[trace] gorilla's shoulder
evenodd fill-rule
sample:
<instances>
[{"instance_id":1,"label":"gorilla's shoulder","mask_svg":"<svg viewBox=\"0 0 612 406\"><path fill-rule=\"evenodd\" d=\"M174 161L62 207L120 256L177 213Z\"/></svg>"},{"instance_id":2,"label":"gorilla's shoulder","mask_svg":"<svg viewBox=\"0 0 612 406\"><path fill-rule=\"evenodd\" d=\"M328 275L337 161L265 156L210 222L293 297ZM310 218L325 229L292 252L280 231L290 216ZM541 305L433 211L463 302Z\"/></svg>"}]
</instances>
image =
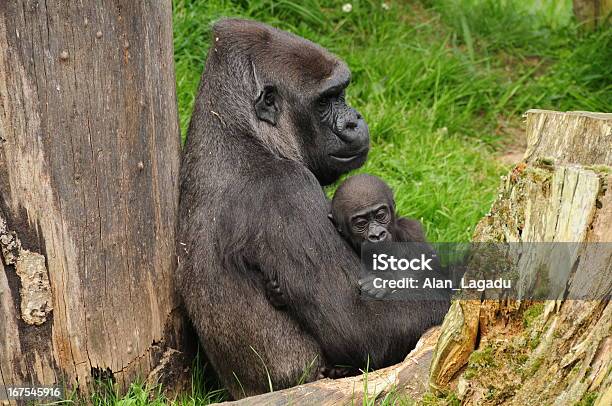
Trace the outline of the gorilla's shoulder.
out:
<instances>
[{"instance_id":1,"label":"gorilla's shoulder","mask_svg":"<svg viewBox=\"0 0 612 406\"><path fill-rule=\"evenodd\" d=\"M319 196L323 195L322 188L314 174L302 165L301 163L285 159L274 159L264 162L259 162L247 169L247 173L243 173L249 191L255 195L264 195L268 197L274 196L278 199L289 199L307 194L313 194Z\"/></svg>"}]
</instances>

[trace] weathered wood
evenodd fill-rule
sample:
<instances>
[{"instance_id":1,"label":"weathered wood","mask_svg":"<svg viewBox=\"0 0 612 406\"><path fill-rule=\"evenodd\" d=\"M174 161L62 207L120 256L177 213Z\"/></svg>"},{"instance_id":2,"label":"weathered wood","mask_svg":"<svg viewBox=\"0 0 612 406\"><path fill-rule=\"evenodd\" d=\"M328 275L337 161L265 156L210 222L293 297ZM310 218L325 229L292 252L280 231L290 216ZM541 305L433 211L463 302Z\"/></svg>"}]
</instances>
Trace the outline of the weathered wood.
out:
<instances>
[{"instance_id":1,"label":"weathered wood","mask_svg":"<svg viewBox=\"0 0 612 406\"><path fill-rule=\"evenodd\" d=\"M527 162L534 162L537 158L553 159L557 165L573 163L587 166L592 165L605 165L612 166L612 150L610 146L612 135L612 113L570 112L565 113L553 111L539 110L529 110L526 114L527 149L524 158Z\"/></svg>"},{"instance_id":2,"label":"weathered wood","mask_svg":"<svg viewBox=\"0 0 612 406\"><path fill-rule=\"evenodd\" d=\"M314 405L318 406L337 405L365 404L376 399L380 399L397 391L418 398L427 390L428 373L432 352L439 335L439 327L434 327L424 333L414 349L403 362L394 366L371 372L365 375L334 380L325 379L279 391L247 398L238 401L223 403L229 405L267 406L272 405Z\"/></svg>"},{"instance_id":3,"label":"weathered wood","mask_svg":"<svg viewBox=\"0 0 612 406\"><path fill-rule=\"evenodd\" d=\"M609 17L612 10L612 0L573 0L573 10L577 20L590 28L596 27L606 23L610 24Z\"/></svg>"},{"instance_id":4,"label":"weathered wood","mask_svg":"<svg viewBox=\"0 0 612 406\"><path fill-rule=\"evenodd\" d=\"M531 303L516 301L463 302L462 313L478 314L478 323L465 324L455 304L447 314L432 362L431 388L439 392L455 390L465 404L495 403L502 401L512 404L574 404L591 391L601 404L612 379L611 325L612 307L608 301L567 300L547 301L543 312L526 326L522 323L523 312ZM532 110L527 113L528 148L523 162L519 164L504 178L498 199L494 203L490 212L476 227L474 241L509 242L612 242L612 195L608 192L612 181L612 114L578 112L564 113ZM575 292L608 293L612 290L612 244L594 244L582 247L566 259L573 264L566 292ZM558 260L552 251L547 258L524 255L520 266L521 280L535 280L536 263L549 263L548 276L554 278L559 269L554 262ZM465 333L481 336L474 362L468 362L473 349L471 342L443 338Z\"/></svg>"},{"instance_id":5,"label":"weathered wood","mask_svg":"<svg viewBox=\"0 0 612 406\"><path fill-rule=\"evenodd\" d=\"M175 266L174 232L177 210L180 143L173 66L171 1L103 1L17 0L0 2L0 248L0 385L64 382L82 387L93 377L112 377L120 383L128 383L136 376L145 377L168 348L177 347L182 328L171 279Z\"/></svg>"},{"instance_id":6,"label":"weathered wood","mask_svg":"<svg viewBox=\"0 0 612 406\"><path fill-rule=\"evenodd\" d=\"M467 301L454 301L441 327L441 334L437 343L437 347L432 356L432 360L429 373L430 379L430 386L434 389L438 391L448 385L455 376L456 372L463 367L475 347L478 334L478 327L480 312L480 301L465 300Z\"/></svg>"}]
</instances>

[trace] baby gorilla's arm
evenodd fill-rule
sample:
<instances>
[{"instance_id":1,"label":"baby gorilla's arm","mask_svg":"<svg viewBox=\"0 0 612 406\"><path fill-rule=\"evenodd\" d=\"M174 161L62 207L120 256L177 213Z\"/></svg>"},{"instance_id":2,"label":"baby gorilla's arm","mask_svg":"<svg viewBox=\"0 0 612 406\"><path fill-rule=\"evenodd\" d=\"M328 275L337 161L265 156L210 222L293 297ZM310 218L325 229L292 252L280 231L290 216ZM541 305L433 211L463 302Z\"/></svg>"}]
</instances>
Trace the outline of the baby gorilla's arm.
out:
<instances>
[{"instance_id":1,"label":"baby gorilla's arm","mask_svg":"<svg viewBox=\"0 0 612 406\"><path fill-rule=\"evenodd\" d=\"M391 292L391 289L384 287L380 288L374 287L374 280L378 276L374 275L367 275L359 279L359 284L360 290L362 294L366 294L369 298L380 299L384 298L387 294Z\"/></svg>"}]
</instances>

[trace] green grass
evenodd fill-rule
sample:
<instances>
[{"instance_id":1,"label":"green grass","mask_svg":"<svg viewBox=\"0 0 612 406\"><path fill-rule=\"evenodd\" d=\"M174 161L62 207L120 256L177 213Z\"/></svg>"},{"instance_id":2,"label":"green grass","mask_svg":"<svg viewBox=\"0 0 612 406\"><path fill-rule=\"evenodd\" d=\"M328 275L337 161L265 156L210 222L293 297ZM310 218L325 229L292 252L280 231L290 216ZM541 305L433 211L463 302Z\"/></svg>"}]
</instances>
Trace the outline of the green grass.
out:
<instances>
[{"instance_id":1,"label":"green grass","mask_svg":"<svg viewBox=\"0 0 612 406\"><path fill-rule=\"evenodd\" d=\"M240 16L259 20L296 33L321 44L347 61L353 72L353 83L348 91L348 99L366 118L371 129L372 149L367 163L360 171L379 175L394 188L399 214L420 219L424 224L429 238L434 241L467 241L480 217L487 211L494 197L499 178L506 170L493 157L505 140L505 134L499 129L502 119L519 126L521 113L530 108L609 111L612 104L611 66L612 32L608 30L587 34L571 24L571 2L490 0L442 0L411 4L388 1L388 11L377 1L353 1L351 13L342 12L342 2L313 0L299 1L202 1L174 0L175 54L181 126L184 136L207 50L211 22L225 16Z\"/></svg>"},{"instance_id":2,"label":"green grass","mask_svg":"<svg viewBox=\"0 0 612 406\"><path fill-rule=\"evenodd\" d=\"M88 405L99 406L158 406L170 404L178 406L199 406L222 402L227 400L227 394L211 376L207 371L207 365L202 363L197 355L192 366L191 386L186 391L171 399L164 394L161 385L148 385L139 381L132 383L126 393L122 393L116 384L109 381L98 381L94 383L94 392L88 396L79 395L75 392L69 393L67 399L46 404L50 406Z\"/></svg>"},{"instance_id":3,"label":"green grass","mask_svg":"<svg viewBox=\"0 0 612 406\"><path fill-rule=\"evenodd\" d=\"M524 328L529 329L533 324L536 319L543 313L544 309L544 303L534 303L524 311L523 316L523 324Z\"/></svg>"},{"instance_id":4,"label":"green grass","mask_svg":"<svg viewBox=\"0 0 612 406\"><path fill-rule=\"evenodd\" d=\"M380 176L394 188L399 213L422 220L432 241L468 241L477 222L488 210L496 192L500 176L507 171L495 158L512 140L506 127L520 127L521 113L530 108L573 110L611 111L612 104L612 29L584 32L571 18L571 0L425 0L421 2L387 1L388 9L378 0L351 1L352 12L342 12L343 1L304 0L174 0L175 65L181 128L185 135L208 47L210 24L221 17L238 16L260 20L305 37L326 47L347 61L353 72L353 83L348 91L348 101L368 119L372 139L372 149L367 164L360 170ZM125 404L161 404L167 401L153 389L134 384L125 398L115 394L91 400L98 405ZM221 398L222 393L209 390L198 377L190 395L178 404L207 404ZM401 403L387 400L385 404Z\"/></svg>"}]
</instances>

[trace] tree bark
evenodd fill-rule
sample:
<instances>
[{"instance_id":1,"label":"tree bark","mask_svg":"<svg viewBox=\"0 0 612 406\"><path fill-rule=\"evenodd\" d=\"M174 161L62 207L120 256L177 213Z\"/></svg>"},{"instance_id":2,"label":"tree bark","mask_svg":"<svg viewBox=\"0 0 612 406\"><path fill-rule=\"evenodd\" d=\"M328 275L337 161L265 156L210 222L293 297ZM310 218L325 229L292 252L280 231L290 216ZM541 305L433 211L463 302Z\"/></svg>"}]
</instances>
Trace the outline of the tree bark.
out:
<instances>
[{"instance_id":1,"label":"tree bark","mask_svg":"<svg viewBox=\"0 0 612 406\"><path fill-rule=\"evenodd\" d=\"M573 0L573 8L574 14L579 22L584 23L587 27L591 28L599 26L607 22L609 25L610 21L606 21L612 11L612 0Z\"/></svg>"},{"instance_id":2,"label":"tree bark","mask_svg":"<svg viewBox=\"0 0 612 406\"><path fill-rule=\"evenodd\" d=\"M177 213L180 145L173 62L171 1L110 1L13 0L0 2L0 259L0 385L44 384L63 383L85 389L92 378L112 378L124 386L137 376L146 377L170 348L180 348L182 324L171 279L176 263L174 235Z\"/></svg>"},{"instance_id":3,"label":"tree bark","mask_svg":"<svg viewBox=\"0 0 612 406\"><path fill-rule=\"evenodd\" d=\"M608 300L551 300L538 304L515 300L503 301L477 300L455 303L446 316L433 358L430 373L430 385L433 391L443 393L455 391L464 404L572 404L587 399L597 405L610 405L612 378L612 330L612 306ZM591 297L604 297L612 291L612 195L609 189L612 184L612 114L580 112L563 113L530 109L527 113L527 150L524 159L503 180L499 195L490 212L477 226L473 241L526 243L525 250L529 249L529 242L588 242L592 245L583 245L571 257L573 268L564 292L571 298L574 291L591 292ZM536 263L555 264L554 254L549 257L523 262L519 272L530 280L538 280ZM551 264L546 275L552 279L559 270ZM479 336L479 342L457 338Z\"/></svg>"}]
</instances>

